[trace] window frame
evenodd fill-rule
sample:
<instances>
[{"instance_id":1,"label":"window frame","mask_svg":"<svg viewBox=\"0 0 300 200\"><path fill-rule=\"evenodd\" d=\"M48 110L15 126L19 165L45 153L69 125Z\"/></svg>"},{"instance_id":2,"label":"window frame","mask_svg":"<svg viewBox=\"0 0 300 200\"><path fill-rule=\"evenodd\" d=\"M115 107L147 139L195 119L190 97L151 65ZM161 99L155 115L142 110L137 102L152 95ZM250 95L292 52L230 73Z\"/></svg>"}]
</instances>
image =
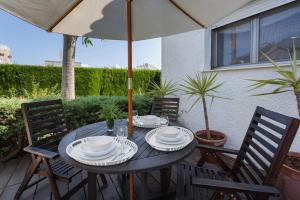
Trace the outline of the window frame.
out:
<instances>
[{"instance_id":1,"label":"window frame","mask_svg":"<svg viewBox=\"0 0 300 200\"><path fill-rule=\"evenodd\" d=\"M297 2L291 2L287 4L268 10L249 17L218 27L211 30L211 69L214 70L220 69L233 68L237 66L239 66L247 68L247 66L260 65L269 62L261 62L259 61L260 41L260 21L261 15L262 15L268 12L272 12L274 13L279 12L283 10L291 8L294 4L300 4L296 1ZM251 34L250 41L251 39L250 46L250 63L240 64L234 64L218 66L218 47L217 40L218 42L217 34L218 36L218 31L230 27L238 25L248 21L249 21L250 25L250 36ZM286 60L282 60L278 61L275 62L279 63L285 63L288 61Z\"/></svg>"}]
</instances>

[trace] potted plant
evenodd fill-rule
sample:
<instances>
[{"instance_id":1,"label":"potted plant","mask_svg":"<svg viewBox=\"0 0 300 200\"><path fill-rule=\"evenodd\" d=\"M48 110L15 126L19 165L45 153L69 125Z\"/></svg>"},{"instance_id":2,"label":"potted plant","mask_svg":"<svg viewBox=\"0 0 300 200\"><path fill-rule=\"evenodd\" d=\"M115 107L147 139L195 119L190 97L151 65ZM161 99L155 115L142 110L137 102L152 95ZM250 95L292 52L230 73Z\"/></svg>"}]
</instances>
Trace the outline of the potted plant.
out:
<instances>
[{"instance_id":1,"label":"potted plant","mask_svg":"<svg viewBox=\"0 0 300 200\"><path fill-rule=\"evenodd\" d=\"M114 122L115 120L120 118L124 116L124 113L122 111L114 101L109 101L111 102L106 102L102 104L102 108L100 112L100 117L101 119L105 119L107 124L108 131L112 131L114 127Z\"/></svg>"},{"instance_id":2,"label":"potted plant","mask_svg":"<svg viewBox=\"0 0 300 200\"><path fill-rule=\"evenodd\" d=\"M210 74L204 73L197 73L195 79L189 76L184 80L185 84L181 86L183 91L185 95L189 95L190 97L195 96L196 98L195 102L191 106L190 110L197 104L195 103L201 102L203 107L205 123L205 130L200 130L195 133L195 136L200 144L206 144L216 146L222 146L226 143L227 137L224 133L215 130L211 130L209 126L209 122L207 106L207 98L211 98L212 102L216 98L227 99L223 97L217 96L216 97L217 89L221 87L223 83L216 83L217 73L211 73Z\"/></svg>"},{"instance_id":3,"label":"potted plant","mask_svg":"<svg viewBox=\"0 0 300 200\"><path fill-rule=\"evenodd\" d=\"M293 48L292 55L290 55L291 61L291 68L286 68L282 67L272 60L269 56L262 52L263 56L273 64L275 68L275 72L277 72L279 76L278 78L270 79L263 79L259 80L255 79L249 79L253 82L250 86L252 90L266 86L270 85L278 87L270 92L255 94L254 96L268 95L282 93L286 92L291 91L295 94L296 99L298 108L298 113L300 116L300 76L298 76L297 67L297 59L295 43L293 38ZM284 164L278 179L278 186L283 190L286 199L295 200L299 198L300 194L300 153L294 152L289 152L287 156L285 164Z\"/></svg>"},{"instance_id":4,"label":"potted plant","mask_svg":"<svg viewBox=\"0 0 300 200\"><path fill-rule=\"evenodd\" d=\"M158 84L155 82L151 82L151 90L147 93L151 96L156 97L161 97L163 98L168 95L171 95L177 92L178 91L177 86L172 80L164 80L163 82L162 80L160 84Z\"/></svg>"}]
</instances>

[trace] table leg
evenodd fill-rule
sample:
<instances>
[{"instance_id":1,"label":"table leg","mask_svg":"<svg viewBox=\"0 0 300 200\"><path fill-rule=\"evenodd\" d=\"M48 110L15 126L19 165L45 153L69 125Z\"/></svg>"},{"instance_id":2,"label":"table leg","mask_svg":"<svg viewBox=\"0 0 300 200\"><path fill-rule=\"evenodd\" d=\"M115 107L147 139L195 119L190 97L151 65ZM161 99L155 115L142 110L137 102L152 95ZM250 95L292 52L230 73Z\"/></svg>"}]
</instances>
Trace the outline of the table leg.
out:
<instances>
[{"instance_id":1,"label":"table leg","mask_svg":"<svg viewBox=\"0 0 300 200\"><path fill-rule=\"evenodd\" d=\"M88 200L96 200L96 174L94 173L88 172Z\"/></svg>"},{"instance_id":2,"label":"table leg","mask_svg":"<svg viewBox=\"0 0 300 200\"><path fill-rule=\"evenodd\" d=\"M169 189L170 184L171 180L172 167L170 166L171 167L167 167L160 170L160 175L161 191L162 193L166 193Z\"/></svg>"},{"instance_id":3,"label":"table leg","mask_svg":"<svg viewBox=\"0 0 300 200\"><path fill-rule=\"evenodd\" d=\"M148 173L141 173L141 181L139 199L142 200L146 200L148 197L148 189L147 185Z\"/></svg>"},{"instance_id":4,"label":"table leg","mask_svg":"<svg viewBox=\"0 0 300 200\"><path fill-rule=\"evenodd\" d=\"M197 164L197 166L202 167L207 160L209 156L209 152L205 150L200 149L202 150L200 150L201 154L201 158L199 160Z\"/></svg>"}]
</instances>

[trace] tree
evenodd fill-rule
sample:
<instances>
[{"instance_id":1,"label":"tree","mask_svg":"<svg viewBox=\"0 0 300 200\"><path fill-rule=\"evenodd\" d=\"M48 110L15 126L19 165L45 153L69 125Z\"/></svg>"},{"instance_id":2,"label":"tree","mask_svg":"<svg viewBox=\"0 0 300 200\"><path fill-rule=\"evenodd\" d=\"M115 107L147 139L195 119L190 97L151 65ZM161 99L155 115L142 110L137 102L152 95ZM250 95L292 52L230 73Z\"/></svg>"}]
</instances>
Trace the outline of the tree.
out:
<instances>
[{"instance_id":1,"label":"tree","mask_svg":"<svg viewBox=\"0 0 300 200\"><path fill-rule=\"evenodd\" d=\"M196 77L194 78L193 78L189 76L188 75L186 79L184 79L185 84L181 84L182 89L181 89L184 93L185 95L189 95L190 97L195 96L196 98L195 102L191 105L190 111L198 102L202 102L204 114L205 123L207 139L210 140L211 138L210 130L209 125L209 121L207 107L207 101L206 103L207 97L208 97L212 99L212 101L216 98L229 99L224 97L216 96L217 90L217 89L221 87L223 83L216 83L217 74L215 73L211 73L207 74L203 73L196 73Z\"/></svg>"},{"instance_id":2,"label":"tree","mask_svg":"<svg viewBox=\"0 0 300 200\"><path fill-rule=\"evenodd\" d=\"M168 81L166 78L163 82L163 79L160 84L158 84L155 82L151 82L152 89L147 93L151 96L158 97L164 97L168 95L171 95L177 92L178 91L176 83L175 83L171 80Z\"/></svg>"},{"instance_id":3,"label":"tree","mask_svg":"<svg viewBox=\"0 0 300 200\"><path fill-rule=\"evenodd\" d=\"M63 50L62 72L61 90L61 94L62 98L67 99L75 99L75 72L74 67L75 57L75 53L77 37L76 36L68 35L64 34L63 37L64 37Z\"/></svg>"}]
</instances>

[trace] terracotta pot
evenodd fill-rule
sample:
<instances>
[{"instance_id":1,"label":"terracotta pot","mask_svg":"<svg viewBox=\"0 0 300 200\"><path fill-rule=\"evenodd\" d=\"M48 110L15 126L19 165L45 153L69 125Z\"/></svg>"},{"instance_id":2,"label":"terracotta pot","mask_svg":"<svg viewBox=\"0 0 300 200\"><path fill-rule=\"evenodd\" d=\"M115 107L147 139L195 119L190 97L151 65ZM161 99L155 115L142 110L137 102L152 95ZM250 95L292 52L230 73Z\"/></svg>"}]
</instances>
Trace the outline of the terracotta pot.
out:
<instances>
[{"instance_id":1,"label":"terracotta pot","mask_svg":"<svg viewBox=\"0 0 300 200\"><path fill-rule=\"evenodd\" d=\"M218 131L212 130L210 130L210 134L213 135L222 137L222 139L218 140L212 140L204 139L198 136L205 136L206 134L206 130L200 130L195 133L195 135L197 139L199 144L211 145L214 146L223 147L227 140L227 136L223 133Z\"/></svg>"},{"instance_id":2,"label":"terracotta pot","mask_svg":"<svg viewBox=\"0 0 300 200\"><path fill-rule=\"evenodd\" d=\"M195 133L195 136L199 144L211 145L212 146L223 147L227 140L227 136L223 133L218 131L212 130L210 130L210 134L212 135L216 135L222 137L222 139L218 140L212 140L204 139L201 137L198 136L205 136L206 134L206 130L200 130ZM212 155L208 154L208 158L207 156L206 161L208 163L216 164L216 160L215 159ZM203 150L200 150L201 154L202 155L207 154L207 151Z\"/></svg>"},{"instance_id":3,"label":"terracotta pot","mask_svg":"<svg viewBox=\"0 0 300 200\"><path fill-rule=\"evenodd\" d=\"M299 191L300 185L300 171L299 171L288 166L284 164L280 172L277 182L277 186L282 190L284 197L284 199L289 200L298 200L300 196L300 189ZM289 152L287 156L300 157L300 153L294 152Z\"/></svg>"}]
</instances>

